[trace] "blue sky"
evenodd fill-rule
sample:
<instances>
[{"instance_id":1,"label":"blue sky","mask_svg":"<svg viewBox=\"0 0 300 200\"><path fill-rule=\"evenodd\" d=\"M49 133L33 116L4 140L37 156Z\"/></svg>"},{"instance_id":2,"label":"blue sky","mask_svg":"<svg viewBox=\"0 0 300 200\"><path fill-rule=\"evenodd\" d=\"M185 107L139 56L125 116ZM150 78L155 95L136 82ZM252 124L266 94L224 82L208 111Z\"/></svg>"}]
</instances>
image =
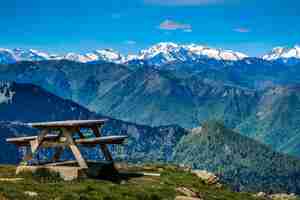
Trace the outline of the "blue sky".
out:
<instances>
[{"instance_id":1,"label":"blue sky","mask_svg":"<svg viewBox=\"0 0 300 200\"><path fill-rule=\"evenodd\" d=\"M169 41L181 43L197 43L215 47L237 50L253 55L260 55L276 46L290 46L300 43L300 1L296 0L126 0L22 0L1 1L0 14L0 46L10 48L18 47L42 49L52 52L64 52L68 51L85 52L100 48L113 48L124 53L137 51L148 46L161 41Z\"/></svg>"}]
</instances>

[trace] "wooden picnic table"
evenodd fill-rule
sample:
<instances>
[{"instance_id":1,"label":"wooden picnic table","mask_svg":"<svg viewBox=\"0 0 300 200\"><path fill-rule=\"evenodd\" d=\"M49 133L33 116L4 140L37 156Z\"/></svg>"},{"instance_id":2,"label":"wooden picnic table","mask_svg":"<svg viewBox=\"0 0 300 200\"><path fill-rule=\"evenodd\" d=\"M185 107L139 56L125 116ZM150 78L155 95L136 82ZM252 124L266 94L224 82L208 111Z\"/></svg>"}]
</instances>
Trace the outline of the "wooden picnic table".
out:
<instances>
[{"instance_id":1,"label":"wooden picnic table","mask_svg":"<svg viewBox=\"0 0 300 200\"><path fill-rule=\"evenodd\" d=\"M39 130L39 133L35 136L22 137L12 138L8 138L6 141L14 144L18 146L30 146L31 151L28 151L24 158L25 162L31 160L34 154L42 147L51 147L55 148L55 153L52 159L53 164L58 161L65 147L69 147L81 169L87 169L88 165L81 153L78 145L89 146L87 147L99 145L102 152L106 160L113 163L113 159L111 154L107 146L109 144L122 144L127 137L128 136L102 136L101 132L101 128L107 120L105 119L101 119L99 120L80 120L58 121L49 122L33 123L29 123L28 125ZM95 137L88 138L80 131L83 129L90 129ZM77 134L77 138L75 137Z\"/></svg>"}]
</instances>

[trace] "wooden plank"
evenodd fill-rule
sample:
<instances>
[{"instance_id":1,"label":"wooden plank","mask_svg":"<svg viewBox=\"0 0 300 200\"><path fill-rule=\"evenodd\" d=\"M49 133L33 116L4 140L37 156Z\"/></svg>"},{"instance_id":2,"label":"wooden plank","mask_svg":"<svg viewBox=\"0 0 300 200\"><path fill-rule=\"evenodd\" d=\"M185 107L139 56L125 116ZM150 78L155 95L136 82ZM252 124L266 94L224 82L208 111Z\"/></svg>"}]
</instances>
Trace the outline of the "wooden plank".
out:
<instances>
[{"instance_id":1,"label":"wooden plank","mask_svg":"<svg viewBox=\"0 0 300 200\"><path fill-rule=\"evenodd\" d=\"M88 128L92 126L99 125L97 126L103 125L106 121L107 123L107 119L101 119L97 120L75 120L61 121L45 122L33 123L29 123L28 125L35 128L68 128L75 127Z\"/></svg>"},{"instance_id":2,"label":"wooden plank","mask_svg":"<svg viewBox=\"0 0 300 200\"><path fill-rule=\"evenodd\" d=\"M17 145L22 144L24 143L29 145L31 140L36 140L38 136L28 136L26 137L7 138L6 141L6 142L10 143L17 144ZM44 138L44 140L48 141L52 140L51 141L58 138L58 135L56 134L47 134Z\"/></svg>"},{"instance_id":3,"label":"wooden plank","mask_svg":"<svg viewBox=\"0 0 300 200\"><path fill-rule=\"evenodd\" d=\"M6 142L12 143L15 142L19 142L20 141L21 142L30 140L28 141L33 140L34 140L38 137L36 136L28 136L26 137L22 137L8 138L7 137Z\"/></svg>"},{"instance_id":4,"label":"wooden plank","mask_svg":"<svg viewBox=\"0 0 300 200\"><path fill-rule=\"evenodd\" d=\"M100 147L103 153L106 160L112 162L113 162L113 159L111 153L110 153L108 148L106 144L100 144ZM101 134L97 126L92 126L91 128L94 133L96 137L101 137Z\"/></svg>"},{"instance_id":5,"label":"wooden plank","mask_svg":"<svg viewBox=\"0 0 300 200\"><path fill-rule=\"evenodd\" d=\"M42 143L45 137L49 132L47 129L43 129L45 130L42 130L40 134L39 134L35 140L31 140L30 142L32 155L34 155L34 154L38 149Z\"/></svg>"},{"instance_id":6,"label":"wooden plank","mask_svg":"<svg viewBox=\"0 0 300 200\"><path fill-rule=\"evenodd\" d=\"M104 137L100 137L84 139L79 139L75 140L75 143L78 144L83 144L81 145L88 144L92 145L103 144L121 144L125 141L124 140L128 138L128 136L106 136Z\"/></svg>"},{"instance_id":7,"label":"wooden plank","mask_svg":"<svg viewBox=\"0 0 300 200\"><path fill-rule=\"evenodd\" d=\"M61 129L63 130L63 134L67 139L67 143L73 154L79 165L82 169L87 169L88 167L88 166L81 153L79 149L76 145L72 137L72 132L70 130L66 129Z\"/></svg>"},{"instance_id":8,"label":"wooden plank","mask_svg":"<svg viewBox=\"0 0 300 200\"><path fill-rule=\"evenodd\" d=\"M80 167L84 169L87 169L88 167L82 155L81 154L81 153L78 148L75 144L73 144L69 145L70 148L77 161L78 162Z\"/></svg>"},{"instance_id":9,"label":"wooden plank","mask_svg":"<svg viewBox=\"0 0 300 200\"><path fill-rule=\"evenodd\" d=\"M46 130L42 130L41 132L37 137L36 135L34 140L29 140L30 146L30 151L27 151L26 154L23 159L24 161L28 161L32 159L35 153L38 149L42 143L44 138L48 133L48 130L44 129Z\"/></svg>"},{"instance_id":10,"label":"wooden plank","mask_svg":"<svg viewBox=\"0 0 300 200\"><path fill-rule=\"evenodd\" d=\"M75 160L70 160L66 161L54 162L45 164L45 166L61 166L72 165L76 165L78 162Z\"/></svg>"}]
</instances>

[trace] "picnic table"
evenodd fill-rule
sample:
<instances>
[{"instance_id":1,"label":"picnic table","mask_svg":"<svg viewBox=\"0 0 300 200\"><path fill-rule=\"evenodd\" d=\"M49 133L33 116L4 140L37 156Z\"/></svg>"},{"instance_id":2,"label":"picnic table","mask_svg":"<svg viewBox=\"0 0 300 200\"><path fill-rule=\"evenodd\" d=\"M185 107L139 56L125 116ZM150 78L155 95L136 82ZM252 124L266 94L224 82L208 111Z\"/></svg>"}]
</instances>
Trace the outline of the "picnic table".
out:
<instances>
[{"instance_id":1,"label":"picnic table","mask_svg":"<svg viewBox=\"0 0 300 200\"><path fill-rule=\"evenodd\" d=\"M55 152L51 160L52 167L58 161L65 148L69 148L74 156L78 165L80 169L86 169L89 167L87 162L84 158L80 150L79 146L92 147L99 146L103 154L106 161L113 163L113 159L111 154L107 145L112 144L122 144L127 137L127 136L116 135L112 136L102 136L101 129L107 120L105 119L101 119L99 120L80 120L58 121L49 122L33 123L29 123L28 125L39 130L38 134L34 136L23 137L9 138L5 140L8 142L14 144L18 146L25 146L30 147L30 151L28 151L24 157L24 161L28 161L32 159L35 154L43 147L49 147L54 148ZM93 133L93 137L86 137L82 130L83 129L89 129ZM49 166L49 163L46 165Z\"/></svg>"}]
</instances>

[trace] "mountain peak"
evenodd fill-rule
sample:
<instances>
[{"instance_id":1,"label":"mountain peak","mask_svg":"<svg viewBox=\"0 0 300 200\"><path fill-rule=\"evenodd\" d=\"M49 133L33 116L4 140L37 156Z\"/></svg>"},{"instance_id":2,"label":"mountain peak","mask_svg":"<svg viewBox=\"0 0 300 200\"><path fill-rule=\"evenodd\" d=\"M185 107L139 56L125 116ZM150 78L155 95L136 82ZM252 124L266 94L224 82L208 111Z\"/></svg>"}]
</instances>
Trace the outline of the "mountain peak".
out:
<instances>
[{"instance_id":1,"label":"mountain peak","mask_svg":"<svg viewBox=\"0 0 300 200\"><path fill-rule=\"evenodd\" d=\"M142 65L146 64L156 66L160 66L176 62L190 62L205 58L217 60L237 61L249 57L242 53L229 50L218 49L192 43L183 45L171 42L160 42L146 49L141 50L138 54L130 55L125 56L114 50L109 48L96 50L92 52L84 54L74 53L70 52L60 56L51 54L33 49L26 49L16 48L12 50L8 49L0 49L0 63L4 63L8 64L23 61L31 61L54 60L66 59L73 61L86 63L89 62L102 61L120 64L126 64L139 63Z\"/></svg>"},{"instance_id":2,"label":"mountain peak","mask_svg":"<svg viewBox=\"0 0 300 200\"><path fill-rule=\"evenodd\" d=\"M263 59L266 60L273 61L271 60L284 59L288 59L293 58L300 59L300 47L299 45L295 45L295 46L290 48L286 47L279 47L273 48L271 52L263 56Z\"/></svg>"},{"instance_id":3,"label":"mountain peak","mask_svg":"<svg viewBox=\"0 0 300 200\"><path fill-rule=\"evenodd\" d=\"M122 55L118 52L112 49L108 48L105 49L97 50L93 53L91 54L87 54L91 56L91 55L97 57L97 60L101 60L109 62L122 63L124 60L124 56Z\"/></svg>"},{"instance_id":4,"label":"mountain peak","mask_svg":"<svg viewBox=\"0 0 300 200\"><path fill-rule=\"evenodd\" d=\"M174 62L186 62L196 60L203 58L207 58L211 59L235 61L244 59L249 56L239 52L235 52L231 50L216 49L195 44L194 43L183 45L170 42L161 42L154 45L147 49L141 50L137 57L134 57L135 60L139 59L145 61L150 65L159 66L164 64L168 64Z\"/></svg>"}]
</instances>

